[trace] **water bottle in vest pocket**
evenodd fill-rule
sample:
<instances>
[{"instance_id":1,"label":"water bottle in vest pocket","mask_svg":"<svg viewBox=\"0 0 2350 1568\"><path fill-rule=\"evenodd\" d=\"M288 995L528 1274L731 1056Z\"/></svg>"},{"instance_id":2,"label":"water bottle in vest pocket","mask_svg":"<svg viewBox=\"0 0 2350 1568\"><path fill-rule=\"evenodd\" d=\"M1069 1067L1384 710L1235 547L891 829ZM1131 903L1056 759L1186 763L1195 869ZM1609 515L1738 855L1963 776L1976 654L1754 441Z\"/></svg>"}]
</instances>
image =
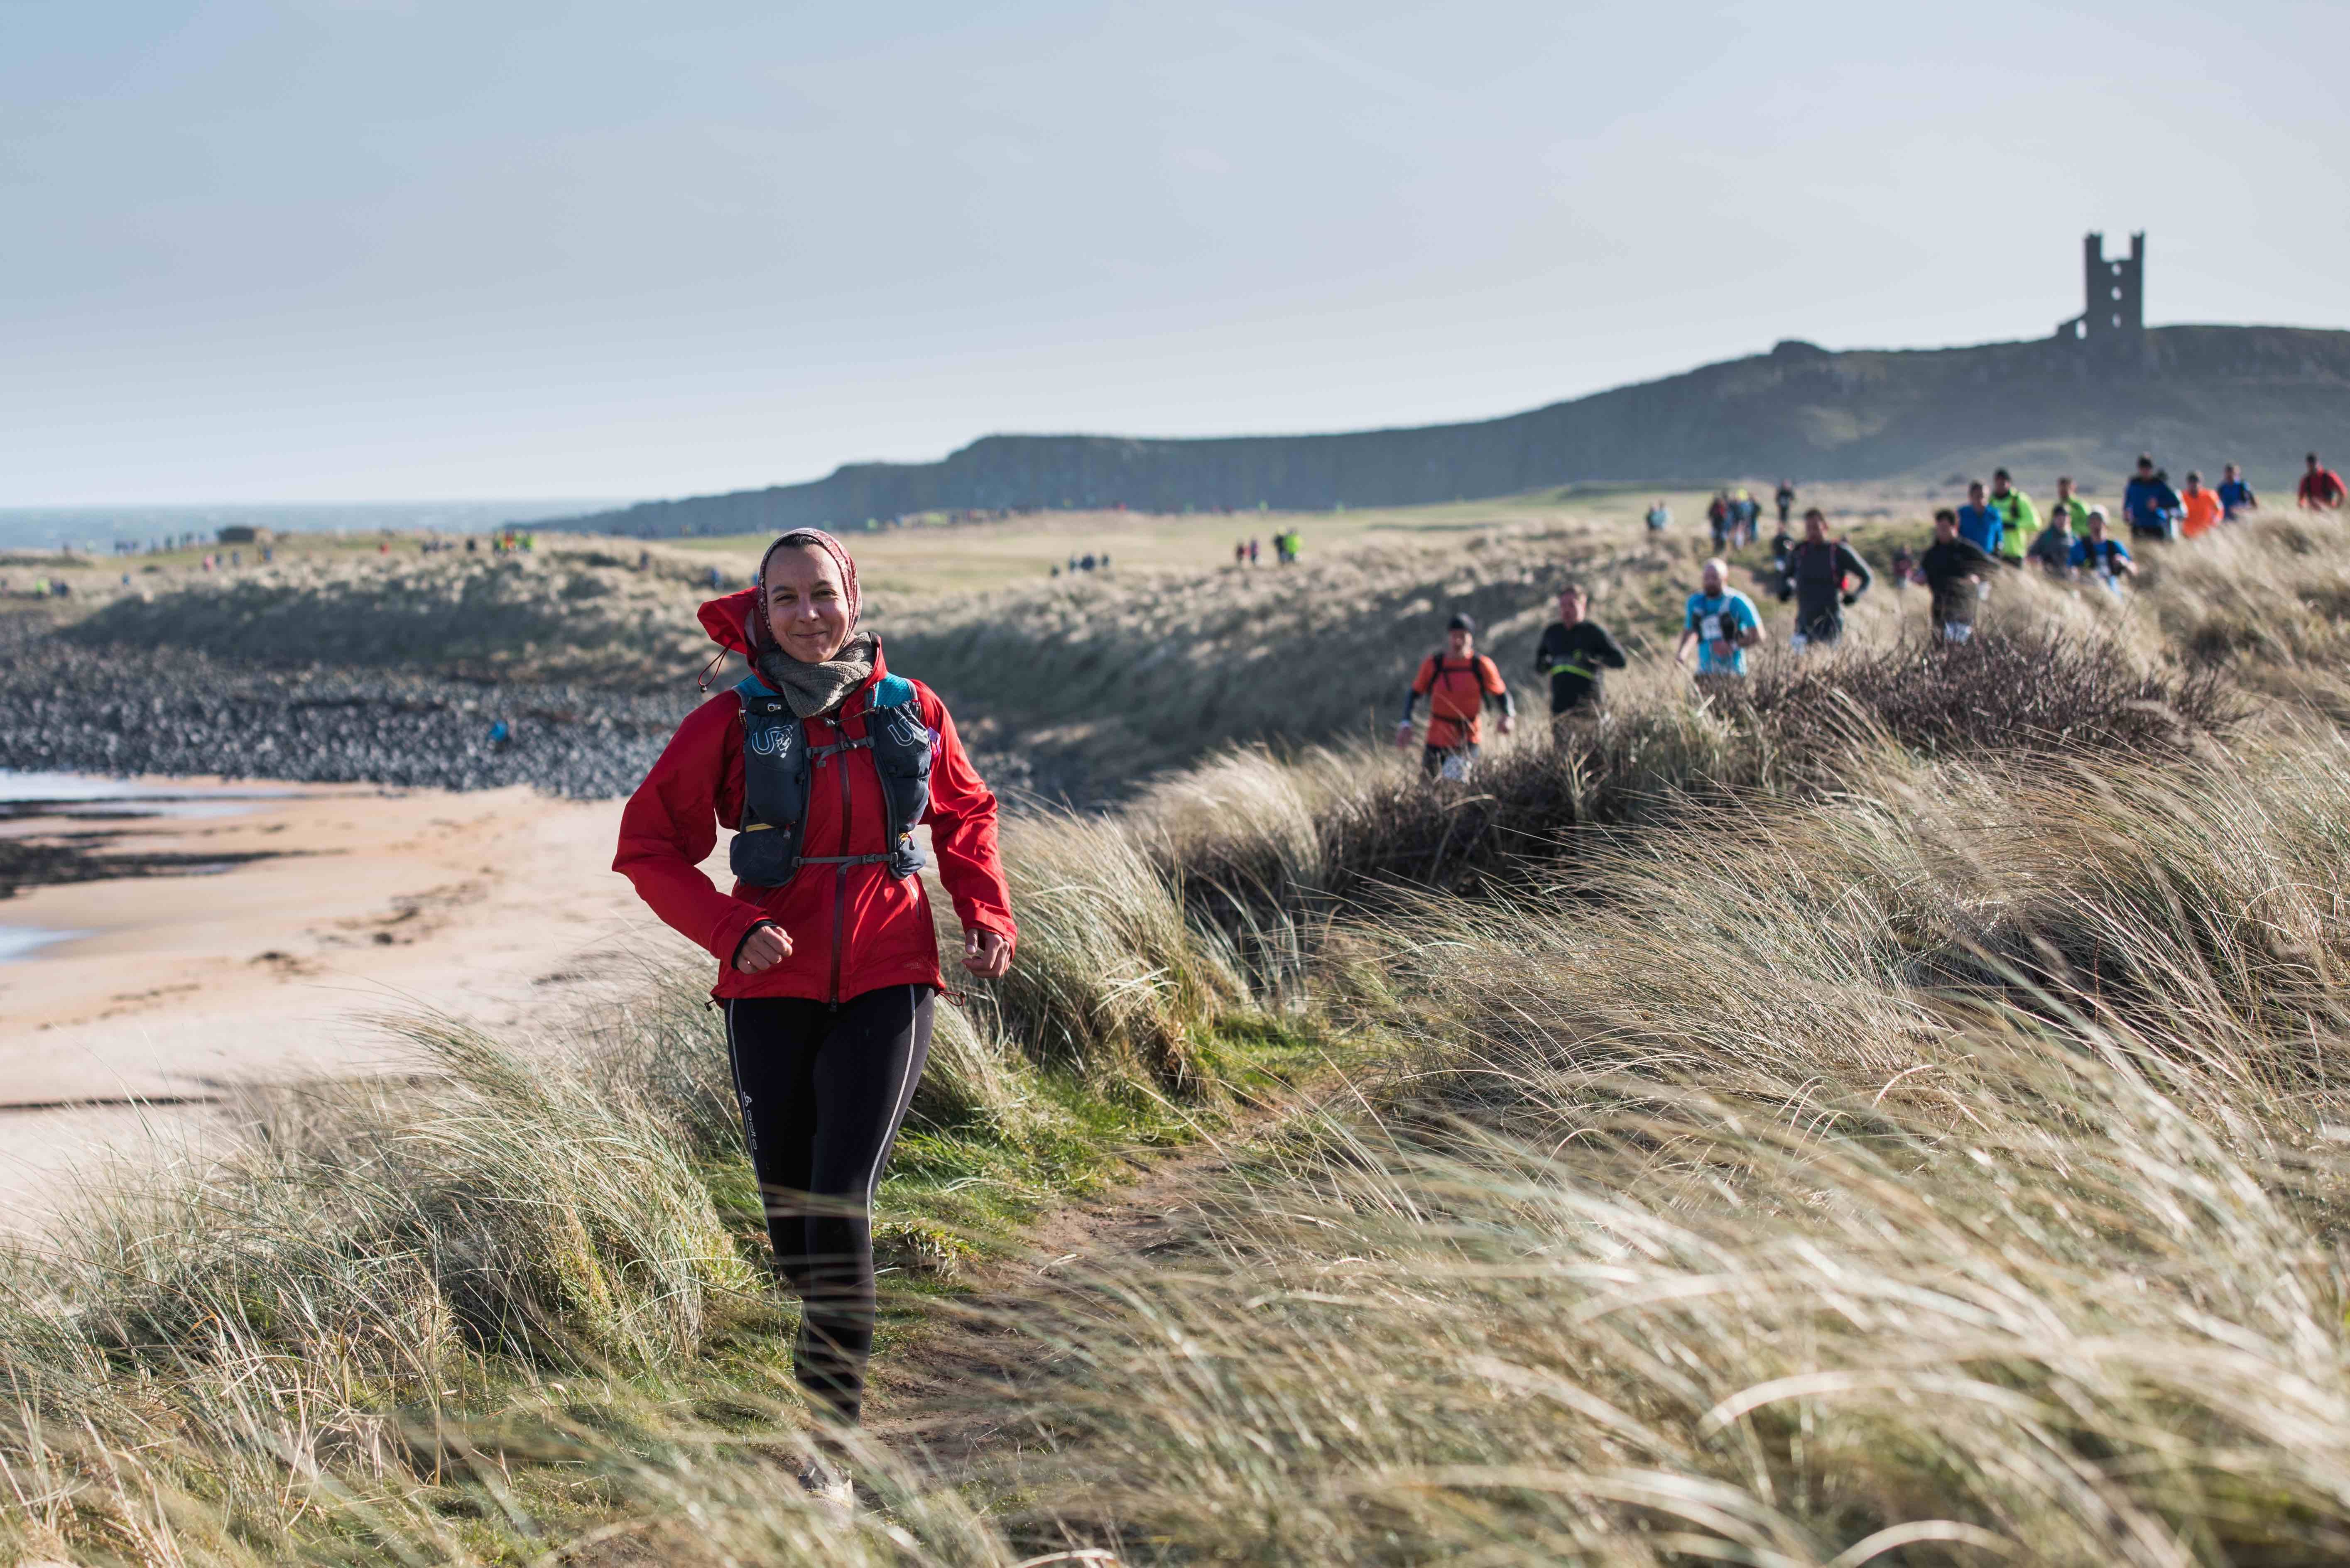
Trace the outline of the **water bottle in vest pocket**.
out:
<instances>
[{"instance_id":1,"label":"water bottle in vest pocket","mask_svg":"<svg viewBox=\"0 0 2350 1568\"><path fill-rule=\"evenodd\" d=\"M890 839L889 870L900 878L916 875L926 863L923 850L911 835L929 805L932 751L931 738L910 680L888 675L872 687L865 716L876 767L882 786Z\"/></svg>"}]
</instances>

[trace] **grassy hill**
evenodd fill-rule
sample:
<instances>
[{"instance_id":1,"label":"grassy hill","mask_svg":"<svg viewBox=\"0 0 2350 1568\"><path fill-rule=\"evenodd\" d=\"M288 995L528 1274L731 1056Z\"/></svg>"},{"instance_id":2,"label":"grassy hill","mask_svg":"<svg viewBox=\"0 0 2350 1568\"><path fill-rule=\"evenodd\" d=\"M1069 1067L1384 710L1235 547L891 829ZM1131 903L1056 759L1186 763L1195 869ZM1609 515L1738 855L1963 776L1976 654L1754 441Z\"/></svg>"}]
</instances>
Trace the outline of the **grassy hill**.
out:
<instances>
[{"instance_id":1,"label":"grassy hill","mask_svg":"<svg viewBox=\"0 0 2350 1568\"><path fill-rule=\"evenodd\" d=\"M2350 540L2275 516L2166 552L2132 606L2026 577L2002 581L1978 639L1958 650L1900 643L1877 624L1832 656L1768 659L1742 693L1627 680L1602 721L1498 749L1469 789L1431 788L1387 752L1229 753L1108 815L1025 816L1004 833L1023 947L1012 976L947 1000L917 1114L879 1190L889 1320L869 1431L845 1443L864 1506L843 1520L804 1499L785 1467L818 1438L784 1363L795 1311L768 1287L718 1022L700 1006L701 969L616 995L558 1054L411 1021L422 1072L255 1096L251 1143L98 1192L46 1246L0 1251L0 1559L36 1562L950 1565L1422 1563L2127 1563L2163 1568L2340 1561L2350 1534L2350 1371L2345 1358L2350 1042L2350 771L2334 719L2350 708ZM1115 1225L1070 1218L1130 1146L1202 1148L1187 1182L1154 1181ZM1507 599L1533 552L1577 546L1526 535L1393 570ZM1580 565L1627 597L1638 542ZM1032 645L1011 643L972 674L1016 687ZM1361 645L1344 639L1284 678L1329 678ZM1373 626L1407 607L1368 596L1334 612Z\"/></svg>"},{"instance_id":2,"label":"grassy hill","mask_svg":"<svg viewBox=\"0 0 2350 1568\"><path fill-rule=\"evenodd\" d=\"M2147 330L2141 353L2119 360L2055 339L1930 350L1829 351L1791 340L1771 351L1492 421L1339 434L1159 441L1090 435L986 437L934 463L847 465L814 483L634 506L572 520L567 527L640 535L771 533L794 524L840 527L940 509L1083 507L1119 503L1142 511L1403 505L1514 494L1572 483L1791 475L1804 481L1933 478L1999 464L2119 475L2138 450L2155 451L2176 473L2238 460L2269 488L2289 481L2305 450L2338 445L2350 422L2350 332L2274 327L2181 326Z\"/></svg>"}]
</instances>

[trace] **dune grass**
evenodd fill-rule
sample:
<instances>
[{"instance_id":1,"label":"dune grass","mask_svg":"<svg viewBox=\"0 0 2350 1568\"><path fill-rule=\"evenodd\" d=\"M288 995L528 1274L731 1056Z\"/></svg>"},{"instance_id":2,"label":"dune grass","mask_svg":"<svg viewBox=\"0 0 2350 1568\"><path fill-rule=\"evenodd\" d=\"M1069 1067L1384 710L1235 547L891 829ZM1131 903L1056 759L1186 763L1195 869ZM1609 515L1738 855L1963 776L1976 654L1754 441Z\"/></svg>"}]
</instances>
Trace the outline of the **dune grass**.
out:
<instances>
[{"instance_id":1,"label":"dune grass","mask_svg":"<svg viewBox=\"0 0 2350 1568\"><path fill-rule=\"evenodd\" d=\"M1471 791L1430 792L1390 753L1232 752L1107 817L1032 816L1006 835L1026 941L1019 978L942 1010L937 1060L881 1202L899 1316L1057 1196L1109 1179L1117 1147L1197 1137L1266 1040L1283 1062L1336 1053L1348 1081L1236 1164L1165 1253L1026 1283L1000 1324L1028 1375L972 1398L998 1441L954 1472L852 1444L869 1511L846 1523L806 1506L782 1469L810 1438L778 1358L789 1313L765 1288L722 1059L691 979L660 977L551 1057L421 1024L414 1081L313 1086L254 1106L255 1138L215 1167L113 1192L0 1271L0 1554L150 1563L287 1561L1011 1563L1081 1545L1139 1563L2219 1563L2329 1561L2350 1546L2342 1142L2350 757L2317 699L2340 670L2308 586L2335 545L2252 532L2206 556L2167 555L2132 607L2019 582L1978 644L1952 651L1869 639L1834 660L1765 666L1743 693L1626 681L1606 722L1500 750Z\"/></svg>"}]
</instances>

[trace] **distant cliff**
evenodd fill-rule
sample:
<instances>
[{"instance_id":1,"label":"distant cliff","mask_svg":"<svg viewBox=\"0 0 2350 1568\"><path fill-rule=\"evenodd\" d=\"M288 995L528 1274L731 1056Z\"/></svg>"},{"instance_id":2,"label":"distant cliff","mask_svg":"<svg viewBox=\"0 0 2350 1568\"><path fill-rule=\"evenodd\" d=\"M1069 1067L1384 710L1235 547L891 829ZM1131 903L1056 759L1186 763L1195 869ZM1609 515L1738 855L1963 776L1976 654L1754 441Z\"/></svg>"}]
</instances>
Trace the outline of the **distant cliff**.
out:
<instances>
[{"instance_id":1,"label":"distant cliff","mask_svg":"<svg viewBox=\"0 0 2350 1568\"><path fill-rule=\"evenodd\" d=\"M1576 482L1712 482L1735 477L1812 480L1937 479L2003 462L2030 476L2062 466L2114 481L2140 449L2153 452L2174 473L2240 460L2257 485L2288 483L2310 448L2350 459L2350 332L2276 327L2174 327L2151 329L2119 356L2052 339L1933 350L1831 351L1793 341L1762 354L1487 421L1336 434L1178 440L1081 436L987 436L934 463L851 463L816 482L640 505L548 524L634 535L757 533L797 525L860 527L868 520L937 510L1108 505L1159 512L1226 506L1290 510L1413 504L1503 495Z\"/></svg>"}]
</instances>

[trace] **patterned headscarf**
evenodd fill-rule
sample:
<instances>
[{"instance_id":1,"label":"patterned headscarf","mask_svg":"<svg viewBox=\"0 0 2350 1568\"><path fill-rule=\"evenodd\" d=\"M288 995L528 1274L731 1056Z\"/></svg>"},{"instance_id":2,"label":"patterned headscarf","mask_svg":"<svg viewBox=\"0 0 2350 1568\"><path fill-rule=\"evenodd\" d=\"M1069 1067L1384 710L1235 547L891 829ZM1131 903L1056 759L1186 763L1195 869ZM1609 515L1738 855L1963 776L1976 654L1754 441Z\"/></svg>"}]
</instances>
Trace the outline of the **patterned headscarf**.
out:
<instances>
[{"instance_id":1,"label":"patterned headscarf","mask_svg":"<svg viewBox=\"0 0 2350 1568\"><path fill-rule=\"evenodd\" d=\"M769 620L765 576L768 562L778 549L788 547L813 547L824 551L834 562L839 574L851 632L856 628L862 606L856 565L844 545L836 537L822 530L805 528L788 531L775 541L762 556L754 596L750 640L754 649L764 650L779 647Z\"/></svg>"}]
</instances>

